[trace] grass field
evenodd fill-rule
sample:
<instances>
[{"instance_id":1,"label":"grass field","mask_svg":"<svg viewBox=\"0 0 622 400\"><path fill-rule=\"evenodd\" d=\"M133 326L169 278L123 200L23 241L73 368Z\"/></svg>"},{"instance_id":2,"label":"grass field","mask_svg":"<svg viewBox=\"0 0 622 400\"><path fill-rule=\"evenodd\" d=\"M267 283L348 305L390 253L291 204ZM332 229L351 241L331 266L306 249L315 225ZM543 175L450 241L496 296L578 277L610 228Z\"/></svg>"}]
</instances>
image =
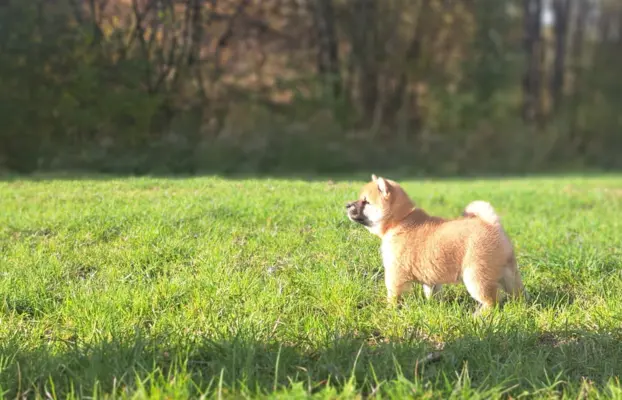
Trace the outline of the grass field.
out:
<instances>
[{"instance_id":1,"label":"grass field","mask_svg":"<svg viewBox=\"0 0 622 400\"><path fill-rule=\"evenodd\" d=\"M210 397L353 398L357 396L451 398L540 397L622 397L622 367L622 177L604 176L589 178L546 178L456 181L402 180L407 192L430 213L455 217L470 200L487 199L495 206L515 244L524 280L532 300L512 303L480 319L471 315L477 306L462 286L448 287L439 300L425 301L420 287L406 297L403 309L386 308L378 239L345 217L344 203L355 198L363 180L304 180L195 178L189 179L5 179L0 185L0 390L5 398L118 397L159 398ZM425 357L434 352L441 358L429 362Z\"/></svg>"}]
</instances>

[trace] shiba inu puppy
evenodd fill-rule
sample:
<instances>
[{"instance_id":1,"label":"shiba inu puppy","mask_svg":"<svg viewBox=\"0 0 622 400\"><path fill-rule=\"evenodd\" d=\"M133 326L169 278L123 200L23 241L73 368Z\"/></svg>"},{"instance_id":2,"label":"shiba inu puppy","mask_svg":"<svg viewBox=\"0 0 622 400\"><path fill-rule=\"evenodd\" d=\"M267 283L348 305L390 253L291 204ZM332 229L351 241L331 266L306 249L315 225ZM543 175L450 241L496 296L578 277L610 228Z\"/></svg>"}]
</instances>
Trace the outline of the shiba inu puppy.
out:
<instances>
[{"instance_id":1,"label":"shiba inu puppy","mask_svg":"<svg viewBox=\"0 0 622 400\"><path fill-rule=\"evenodd\" d=\"M424 293L428 299L441 289L441 285L463 282L471 296L481 304L479 311L492 307L503 299L501 288L511 297L526 295L518 268L512 243L501 225L500 219L490 204L483 201L474 201L466 207L461 217L454 219L446 219L430 215L416 206L399 184L391 180L372 175L372 180L362 188L358 200L348 203L346 207L349 219L362 225L382 239L381 248L388 302L395 304L403 293L411 288L413 283L423 283Z\"/></svg>"}]
</instances>

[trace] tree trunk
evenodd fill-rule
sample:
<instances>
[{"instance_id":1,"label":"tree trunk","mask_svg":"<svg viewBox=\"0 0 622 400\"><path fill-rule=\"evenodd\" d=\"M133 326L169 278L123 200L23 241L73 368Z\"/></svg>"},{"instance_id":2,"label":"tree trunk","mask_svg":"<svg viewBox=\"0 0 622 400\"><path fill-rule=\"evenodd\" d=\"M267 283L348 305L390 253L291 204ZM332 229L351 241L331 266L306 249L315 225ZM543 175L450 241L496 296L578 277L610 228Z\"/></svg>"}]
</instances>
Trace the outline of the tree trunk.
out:
<instances>
[{"instance_id":1,"label":"tree trunk","mask_svg":"<svg viewBox=\"0 0 622 400\"><path fill-rule=\"evenodd\" d=\"M540 111L541 71L542 51L541 28L542 0L524 0L524 49L526 57L526 68L523 79L523 119L528 122L532 122L539 117Z\"/></svg>"},{"instance_id":2,"label":"tree trunk","mask_svg":"<svg viewBox=\"0 0 622 400\"><path fill-rule=\"evenodd\" d=\"M379 94L379 69L377 53L379 52L376 28L377 18L377 0L355 0L354 21L356 35L353 44L353 51L355 52L359 71L358 77L359 87L359 96L364 117L369 122L373 119L376 112L376 107Z\"/></svg>"},{"instance_id":3,"label":"tree trunk","mask_svg":"<svg viewBox=\"0 0 622 400\"><path fill-rule=\"evenodd\" d=\"M417 131L420 127L420 123L419 119L420 115L417 102L416 94L413 92L408 96L410 80L408 72L404 70L400 72L396 82L387 100L384 105L383 115L387 121L394 121L401 109L405 106L404 102L409 96L411 99L409 113L409 121L413 130ZM414 35L408 47L403 61L404 65L404 69L412 68L412 66L420 56L421 52L422 25L417 19ZM419 20L421 12L416 16Z\"/></svg>"},{"instance_id":4,"label":"tree trunk","mask_svg":"<svg viewBox=\"0 0 622 400\"><path fill-rule=\"evenodd\" d=\"M337 98L341 95L342 87L340 72L339 57L338 40L335 27L335 17L333 4L332 0L317 0L314 9L314 15L316 24L318 43L318 71L325 82L327 82L332 91L333 96Z\"/></svg>"},{"instance_id":5,"label":"tree trunk","mask_svg":"<svg viewBox=\"0 0 622 400\"><path fill-rule=\"evenodd\" d=\"M566 66L566 53L567 37L569 14L569 0L553 0L553 9L555 20L554 33L555 31L555 55L553 69L553 76L551 82L551 92L554 110L558 111L562 102L562 95L565 82Z\"/></svg>"},{"instance_id":6,"label":"tree trunk","mask_svg":"<svg viewBox=\"0 0 622 400\"><path fill-rule=\"evenodd\" d=\"M574 10L574 30L572 38L572 68L573 80L571 102L571 109L570 138L579 153L583 153L584 149L583 140L579 131L579 106L583 93L584 45L587 16L589 9L589 0L576 0Z\"/></svg>"}]
</instances>

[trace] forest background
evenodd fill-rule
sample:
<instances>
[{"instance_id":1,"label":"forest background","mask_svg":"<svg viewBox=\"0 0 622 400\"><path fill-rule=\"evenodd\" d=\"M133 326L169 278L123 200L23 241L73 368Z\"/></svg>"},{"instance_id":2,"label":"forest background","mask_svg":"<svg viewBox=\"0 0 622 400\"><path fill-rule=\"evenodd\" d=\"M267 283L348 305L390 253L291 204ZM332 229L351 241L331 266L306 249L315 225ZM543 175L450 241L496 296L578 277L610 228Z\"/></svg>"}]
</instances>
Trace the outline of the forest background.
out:
<instances>
[{"instance_id":1,"label":"forest background","mask_svg":"<svg viewBox=\"0 0 622 400\"><path fill-rule=\"evenodd\" d=\"M614 0L59 0L1 0L0 5L0 133L0 169L21 172L40 170L82 170L118 173L286 173L299 172L326 173L386 169L440 175L617 169L622 163L622 2Z\"/></svg>"}]
</instances>

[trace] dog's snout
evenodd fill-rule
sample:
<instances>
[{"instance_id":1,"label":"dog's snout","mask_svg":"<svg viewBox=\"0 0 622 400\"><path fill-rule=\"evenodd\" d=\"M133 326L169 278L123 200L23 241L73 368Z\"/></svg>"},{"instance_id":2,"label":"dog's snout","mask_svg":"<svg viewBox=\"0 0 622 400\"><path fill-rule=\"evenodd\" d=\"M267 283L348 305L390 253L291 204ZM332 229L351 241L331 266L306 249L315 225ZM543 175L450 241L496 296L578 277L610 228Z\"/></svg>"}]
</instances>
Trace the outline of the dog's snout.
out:
<instances>
[{"instance_id":1,"label":"dog's snout","mask_svg":"<svg viewBox=\"0 0 622 400\"><path fill-rule=\"evenodd\" d=\"M354 206L354 202L348 202L345 207L347 208L345 209L348 209Z\"/></svg>"}]
</instances>

